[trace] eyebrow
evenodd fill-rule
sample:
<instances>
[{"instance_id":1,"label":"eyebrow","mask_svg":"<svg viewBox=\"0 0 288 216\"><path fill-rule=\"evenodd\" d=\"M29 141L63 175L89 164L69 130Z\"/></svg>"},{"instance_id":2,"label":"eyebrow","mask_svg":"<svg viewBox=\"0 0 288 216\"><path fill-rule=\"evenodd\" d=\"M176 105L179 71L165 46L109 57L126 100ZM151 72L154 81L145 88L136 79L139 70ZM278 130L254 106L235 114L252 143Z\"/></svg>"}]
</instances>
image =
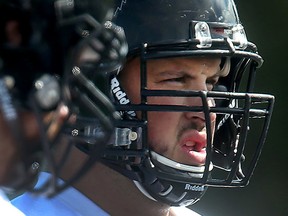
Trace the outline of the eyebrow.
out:
<instances>
[{"instance_id":1,"label":"eyebrow","mask_svg":"<svg viewBox=\"0 0 288 216\"><path fill-rule=\"evenodd\" d=\"M195 77L189 73L185 71L181 70L182 71L165 71L161 72L155 76L159 77L176 76L174 75L179 76L185 76L185 77L193 79ZM225 75L223 71L222 70L218 70L215 74L209 77L206 78L211 79L213 79L219 77L224 77Z\"/></svg>"},{"instance_id":2,"label":"eyebrow","mask_svg":"<svg viewBox=\"0 0 288 216\"><path fill-rule=\"evenodd\" d=\"M184 76L192 78L194 77L193 73L192 76L188 71L184 70L181 70L177 71L179 70L173 71L175 70L171 70L168 68L165 70L160 72L156 75L157 77L172 76L178 75L179 76ZM229 73L229 71L227 75L225 71L226 70L222 70L220 64L216 72L211 76L209 77L211 78L220 77L224 77L228 75Z\"/></svg>"},{"instance_id":3,"label":"eyebrow","mask_svg":"<svg viewBox=\"0 0 288 216\"><path fill-rule=\"evenodd\" d=\"M168 77L166 78L177 76L181 77L184 76L190 79L192 79L195 77L189 73L185 71L181 70L182 71L165 71L161 72L155 76L160 77L165 77L163 78Z\"/></svg>"}]
</instances>

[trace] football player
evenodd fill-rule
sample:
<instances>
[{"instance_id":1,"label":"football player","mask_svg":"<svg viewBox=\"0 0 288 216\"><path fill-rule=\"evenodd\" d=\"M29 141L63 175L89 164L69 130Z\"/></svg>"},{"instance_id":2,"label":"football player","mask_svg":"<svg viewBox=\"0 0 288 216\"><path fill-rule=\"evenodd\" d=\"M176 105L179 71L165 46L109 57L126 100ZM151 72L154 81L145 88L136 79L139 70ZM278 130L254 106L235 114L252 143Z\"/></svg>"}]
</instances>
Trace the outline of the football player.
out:
<instances>
[{"instance_id":1,"label":"football player","mask_svg":"<svg viewBox=\"0 0 288 216\"><path fill-rule=\"evenodd\" d=\"M81 64L87 57L80 52L76 59L80 59L80 64L72 64L67 71L64 85L66 90L65 98L72 98L73 118L66 124L64 133L73 135L74 146L66 142L55 151L55 160L62 161L61 156L66 154L65 163L58 173L62 180L55 181L70 183L76 171L84 167L91 168L85 174L72 183L73 186L51 199L36 199L27 192L12 203L28 215L38 214L44 210L52 214L56 212L60 202L55 198L66 193L64 203L75 211L87 215L96 211L100 214L123 215L198 215L186 207L198 201L204 194L208 187L241 187L247 185L254 170L267 134L273 107L274 97L266 94L257 94L253 92L256 70L262 65L263 61L254 43L248 41L233 0L117 0L112 21L104 24L107 29L115 29L115 24L122 27L126 36L129 50L123 67L105 68L104 73L93 73L95 68L90 69L89 64ZM98 87L99 93L107 96L114 106L94 99L87 93L88 86L77 87L82 76L88 79L90 85ZM98 107L104 114L103 118L93 118L90 108ZM37 187L41 185L42 181L50 177L50 173L41 173ZM109 120L114 126L112 137L104 136L109 129ZM87 97L91 99L88 104L84 101ZM90 166L93 159L98 161ZM113 113L113 107L118 111Z\"/></svg>"}]
</instances>

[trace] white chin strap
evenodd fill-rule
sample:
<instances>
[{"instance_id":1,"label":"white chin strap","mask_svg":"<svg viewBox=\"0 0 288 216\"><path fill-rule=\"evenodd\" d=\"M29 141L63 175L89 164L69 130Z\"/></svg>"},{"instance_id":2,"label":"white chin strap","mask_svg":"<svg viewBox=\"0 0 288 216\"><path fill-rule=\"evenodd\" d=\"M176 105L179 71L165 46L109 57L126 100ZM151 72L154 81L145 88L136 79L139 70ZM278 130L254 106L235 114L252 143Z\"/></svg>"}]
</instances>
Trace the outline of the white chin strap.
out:
<instances>
[{"instance_id":1,"label":"white chin strap","mask_svg":"<svg viewBox=\"0 0 288 216\"><path fill-rule=\"evenodd\" d=\"M152 159L162 164L177 170L179 170L187 172L191 177L198 178L202 178L205 169L205 165L199 166L188 165L176 162L155 152L153 151L151 151L151 153ZM213 168L213 164L211 162L209 166L209 170L210 172Z\"/></svg>"},{"instance_id":2,"label":"white chin strap","mask_svg":"<svg viewBox=\"0 0 288 216\"><path fill-rule=\"evenodd\" d=\"M205 166L197 166L187 165L176 162L157 153L153 151L151 151L151 155L153 159L162 164L178 170L184 171L188 172L189 175L194 178L201 178L203 177L203 173L205 169ZM133 181L135 185L145 196L154 201L156 201L145 189L138 181ZM210 172L213 168L213 164L211 162L209 166L209 170Z\"/></svg>"},{"instance_id":3,"label":"white chin strap","mask_svg":"<svg viewBox=\"0 0 288 216\"><path fill-rule=\"evenodd\" d=\"M144 188L142 185L143 184L141 184L137 181L133 181L135 185L142 193L143 194L148 198L152 200L157 202L157 200L152 197Z\"/></svg>"}]
</instances>

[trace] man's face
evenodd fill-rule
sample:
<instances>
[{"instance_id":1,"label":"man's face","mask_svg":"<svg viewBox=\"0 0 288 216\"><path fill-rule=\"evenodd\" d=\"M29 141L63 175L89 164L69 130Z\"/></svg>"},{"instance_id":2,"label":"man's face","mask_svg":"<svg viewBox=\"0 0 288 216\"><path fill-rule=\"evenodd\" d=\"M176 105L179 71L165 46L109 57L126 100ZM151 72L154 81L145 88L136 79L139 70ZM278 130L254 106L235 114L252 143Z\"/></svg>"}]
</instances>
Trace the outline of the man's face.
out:
<instances>
[{"instance_id":1,"label":"man's face","mask_svg":"<svg viewBox=\"0 0 288 216\"><path fill-rule=\"evenodd\" d=\"M183 164L199 166L205 164L206 156L206 147L207 141L205 117L203 112L166 112L152 111L148 113L148 139L151 149L158 153L175 161ZM221 60L217 58L171 58L165 59L150 60L147 64L147 85L148 89L159 90L184 90L207 91L211 90L221 76L225 76L220 71L220 64ZM120 81L123 87L132 103L140 103L140 62L137 57L128 62L121 73L120 77ZM168 97L148 97L146 101L150 104L196 106L202 106L202 102L200 98L196 97ZM215 126L216 114L210 113L211 130L213 136ZM208 99L209 107L214 105L213 99ZM140 116L139 112L137 115Z\"/></svg>"}]
</instances>

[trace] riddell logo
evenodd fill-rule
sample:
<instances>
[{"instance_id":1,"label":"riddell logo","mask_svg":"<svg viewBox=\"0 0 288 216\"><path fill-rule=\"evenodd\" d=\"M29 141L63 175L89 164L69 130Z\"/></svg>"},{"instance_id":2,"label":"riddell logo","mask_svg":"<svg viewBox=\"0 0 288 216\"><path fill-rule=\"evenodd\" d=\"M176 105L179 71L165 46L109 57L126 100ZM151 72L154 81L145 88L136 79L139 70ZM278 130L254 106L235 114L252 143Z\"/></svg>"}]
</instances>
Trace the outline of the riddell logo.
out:
<instances>
[{"instance_id":1,"label":"riddell logo","mask_svg":"<svg viewBox=\"0 0 288 216\"><path fill-rule=\"evenodd\" d=\"M185 190L197 191L201 191L200 192L205 190L205 187L204 186L194 185L186 184L185 186Z\"/></svg>"},{"instance_id":2,"label":"riddell logo","mask_svg":"<svg viewBox=\"0 0 288 216\"><path fill-rule=\"evenodd\" d=\"M115 97L121 105L125 105L130 103L130 100L126 97L126 93L122 90L118 81L116 78L113 78L111 81L111 88L113 93ZM127 111L127 113L131 116L135 117L136 115L137 114L133 111Z\"/></svg>"}]
</instances>

